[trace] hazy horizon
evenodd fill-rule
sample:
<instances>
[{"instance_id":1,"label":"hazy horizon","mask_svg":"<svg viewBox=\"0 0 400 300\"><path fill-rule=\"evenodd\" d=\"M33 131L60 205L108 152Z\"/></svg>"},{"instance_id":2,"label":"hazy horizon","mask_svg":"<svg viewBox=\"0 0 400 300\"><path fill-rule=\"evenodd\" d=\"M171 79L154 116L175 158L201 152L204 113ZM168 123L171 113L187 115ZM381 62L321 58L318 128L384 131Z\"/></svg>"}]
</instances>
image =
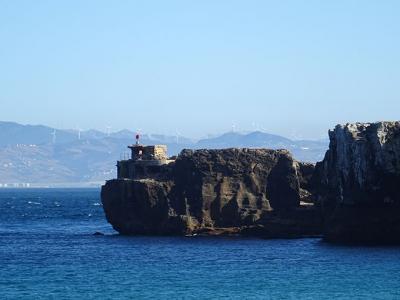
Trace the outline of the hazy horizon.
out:
<instances>
[{"instance_id":1,"label":"hazy horizon","mask_svg":"<svg viewBox=\"0 0 400 300\"><path fill-rule=\"evenodd\" d=\"M400 31L400 2L346 1L325 2L315 1L300 2L296 1L275 2L263 1L205 1L199 2L173 1L121 1L112 3L105 1L9 1L0 4L0 37L3 45L0 49L1 83L0 101L2 106L0 119L25 124L42 124L61 129L75 128L104 130L111 125L113 131L124 129L163 134L175 134L195 138L231 131L249 131L260 130L294 139L315 139L326 138L328 129L340 123L399 119L400 101L398 94L398 84L400 77L400 42L398 38Z\"/></svg>"}]
</instances>

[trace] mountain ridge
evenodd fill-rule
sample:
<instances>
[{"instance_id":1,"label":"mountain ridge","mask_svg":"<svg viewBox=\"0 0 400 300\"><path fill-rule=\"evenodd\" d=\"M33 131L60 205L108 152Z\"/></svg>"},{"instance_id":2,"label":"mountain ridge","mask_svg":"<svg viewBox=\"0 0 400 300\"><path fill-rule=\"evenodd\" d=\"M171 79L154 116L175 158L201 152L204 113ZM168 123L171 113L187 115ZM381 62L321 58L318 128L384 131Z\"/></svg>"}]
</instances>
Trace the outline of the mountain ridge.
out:
<instances>
[{"instance_id":1,"label":"mountain ridge","mask_svg":"<svg viewBox=\"0 0 400 300\"><path fill-rule=\"evenodd\" d=\"M105 179L115 178L115 161L129 156L127 145L134 143L135 132L126 129L115 132L105 133L98 130L91 130L81 131L70 129L62 130L43 125L24 125L13 122L6 122L0 121L0 187L6 184L12 186L27 183L34 185L48 185L53 186L57 184L72 185L94 183L99 186ZM146 144L167 144L169 155L176 155L183 149L259 148L288 149L298 160L315 162L322 159L328 144L328 141L295 141L279 135L257 131L249 133L228 132L215 137L201 139L197 141L181 136L154 134L142 134L141 143Z\"/></svg>"}]
</instances>

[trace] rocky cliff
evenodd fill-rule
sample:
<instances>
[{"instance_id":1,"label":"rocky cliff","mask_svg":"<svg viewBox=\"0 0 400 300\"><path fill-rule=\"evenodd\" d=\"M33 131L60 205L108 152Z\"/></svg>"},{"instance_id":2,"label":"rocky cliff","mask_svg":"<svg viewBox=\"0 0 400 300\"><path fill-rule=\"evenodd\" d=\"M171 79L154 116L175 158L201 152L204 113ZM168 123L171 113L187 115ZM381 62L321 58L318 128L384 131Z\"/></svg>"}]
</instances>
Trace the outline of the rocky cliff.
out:
<instances>
[{"instance_id":1,"label":"rocky cliff","mask_svg":"<svg viewBox=\"0 0 400 300\"><path fill-rule=\"evenodd\" d=\"M400 122L380 122L378 123L361 123L341 125L336 126L334 130L329 132L330 145L323 161L317 164L313 179L316 189L315 191L323 205L325 218L325 238L330 241L373 243L400 242Z\"/></svg>"},{"instance_id":2,"label":"rocky cliff","mask_svg":"<svg viewBox=\"0 0 400 300\"><path fill-rule=\"evenodd\" d=\"M257 235L265 237L293 237L319 235L323 230L325 240L339 242L368 243L400 243L400 122L380 122L338 125L329 133L330 145L324 159L316 165L296 162L287 150L249 149L238 149L182 151L174 163L160 166L156 173L144 179L116 179L108 181L102 188L102 199L107 218L116 230L124 234L234 234Z\"/></svg>"},{"instance_id":3,"label":"rocky cliff","mask_svg":"<svg viewBox=\"0 0 400 300\"><path fill-rule=\"evenodd\" d=\"M310 201L309 183L314 168L312 164L303 164L294 160L287 150L248 149L225 149L223 150L183 150L174 163L163 166L161 171L162 177L142 179L116 179L108 181L102 188L102 200L107 219L117 231L123 234L204 234L237 233L270 237L291 237L315 235L320 233L321 225L319 214Z\"/></svg>"}]
</instances>

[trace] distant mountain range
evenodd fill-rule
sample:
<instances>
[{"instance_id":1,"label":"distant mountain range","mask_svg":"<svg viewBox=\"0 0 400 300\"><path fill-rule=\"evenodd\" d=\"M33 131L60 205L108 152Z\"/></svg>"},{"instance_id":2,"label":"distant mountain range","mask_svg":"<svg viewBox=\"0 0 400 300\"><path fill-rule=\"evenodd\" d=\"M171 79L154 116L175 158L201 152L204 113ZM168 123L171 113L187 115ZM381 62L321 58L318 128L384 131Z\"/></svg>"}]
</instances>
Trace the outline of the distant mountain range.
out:
<instances>
[{"instance_id":1,"label":"distant mountain range","mask_svg":"<svg viewBox=\"0 0 400 300\"><path fill-rule=\"evenodd\" d=\"M75 130L61 130L41 125L23 125L11 122L0 122L0 187L26 184L28 183L32 186L77 186L98 185L106 180L116 176L116 161L129 155L127 145L134 143L135 132L127 130L109 133L93 130L79 132ZM175 155L185 148L199 149L204 148L256 147L277 149L282 148L289 149L297 160L315 162L321 160L328 146L328 140L306 140L296 141L277 135L256 131L257 132L245 133L229 132L216 137L204 139L197 141L180 136L171 136L155 134L144 134L141 138L141 144L167 144L169 155Z\"/></svg>"}]
</instances>

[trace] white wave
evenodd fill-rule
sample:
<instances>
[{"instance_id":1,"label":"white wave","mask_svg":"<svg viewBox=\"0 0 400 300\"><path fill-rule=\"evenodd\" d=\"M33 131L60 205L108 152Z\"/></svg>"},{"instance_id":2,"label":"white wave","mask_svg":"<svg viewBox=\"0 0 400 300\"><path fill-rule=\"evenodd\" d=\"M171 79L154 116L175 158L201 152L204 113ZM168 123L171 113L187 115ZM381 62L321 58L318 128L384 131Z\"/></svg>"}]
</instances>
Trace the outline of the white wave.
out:
<instances>
[{"instance_id":1,"label":"white wave","mask_svg":"<svg viewBox=\"0 0 400 300\"><path fill-rule=\"evenodd\" d=\"M28 204L40 205L42 204L38 202L28 201Z\"/></svg>"}]
</instances>

